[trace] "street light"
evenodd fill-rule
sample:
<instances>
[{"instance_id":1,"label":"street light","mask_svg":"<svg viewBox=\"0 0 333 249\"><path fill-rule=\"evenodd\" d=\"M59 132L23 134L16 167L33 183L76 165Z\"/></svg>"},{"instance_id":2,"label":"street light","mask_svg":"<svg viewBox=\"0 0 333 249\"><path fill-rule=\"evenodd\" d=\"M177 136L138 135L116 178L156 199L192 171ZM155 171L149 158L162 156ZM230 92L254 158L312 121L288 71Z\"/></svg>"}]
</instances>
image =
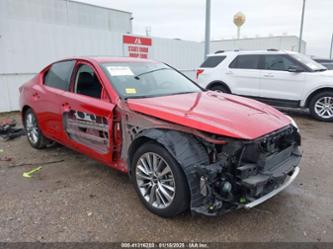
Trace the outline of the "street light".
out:
<instances>
[{"instance_id":1,"label":"street light","mask_svg":"<svg viewBox=\"0 0 333 249\"><path fill-rule=\"evenodd\" d=\"M301 21L300 32L299 39L298 52L302 53L301 52L302 42L303 30L304 20L305 8L306 0L303 0L302 14Z\"/></svg>"},{"instance_id":2,"label":"street light","mask_svg":"<svg viewBox=\"0 0 333 249\"><path fill-rule=\"evenodd\" d=\"M210 0L206 0L206 9L205 26L205 42L204 55L204 59L206 59L210 49L209 47L210 43L210 16L211 2Z\"/></svg>"},{"instance_id":3,"label":"street light","mask_svg":"<svg viewBox=\"0 0 333 249\"><path fill-rule=\"evenodd\" d=\"M330 60L332 60L333 59L332 55L333 56L332 52L333 54L333 32L332 34L331 43L330 56Z\"/></svg>"}]
</instances>

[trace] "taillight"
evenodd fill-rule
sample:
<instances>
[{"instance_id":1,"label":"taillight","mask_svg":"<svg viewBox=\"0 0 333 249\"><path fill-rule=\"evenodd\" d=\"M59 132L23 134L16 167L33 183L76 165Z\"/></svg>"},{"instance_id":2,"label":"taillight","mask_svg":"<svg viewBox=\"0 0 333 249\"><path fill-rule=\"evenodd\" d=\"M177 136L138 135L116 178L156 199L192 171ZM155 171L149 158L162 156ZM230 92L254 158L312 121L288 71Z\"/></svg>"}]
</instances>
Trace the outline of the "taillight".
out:
<instances>
[{"instance_id":1,"label":"taillight","mask_svg":"<svg viewBox=\"0 0 333 249\"><path fill-rule=\"evenodd\" d=\"M203 73L205 71L202 69L197 69L196 75L196 79L198 79L199 75Z\"/></svg>"}]
</instances>

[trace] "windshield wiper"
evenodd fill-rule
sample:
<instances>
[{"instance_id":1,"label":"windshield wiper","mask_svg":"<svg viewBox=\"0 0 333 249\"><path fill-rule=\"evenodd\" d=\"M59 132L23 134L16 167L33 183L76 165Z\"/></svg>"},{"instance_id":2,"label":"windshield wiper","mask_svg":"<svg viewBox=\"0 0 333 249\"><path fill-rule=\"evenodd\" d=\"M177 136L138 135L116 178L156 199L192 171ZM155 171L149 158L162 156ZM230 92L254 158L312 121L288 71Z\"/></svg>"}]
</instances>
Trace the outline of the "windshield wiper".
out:
<instances>
[{"instance_id":1,"label":"windshield wiper","mask_svg":"<svg viewBox=\"0 0 333 249\"><path fill-rule=\"evenodd\" d=\"M151 73L162 70L170 69L168 68L164 67L166 68L160 68L148 71L135 75L134 78L138 80L140 79L140 76Z\"/></svg>"},{"instance_id":2,"label":"windshield wiper","mask_svg":"<svg viewBox=\"0 0 333 249\"><path fill-rule=\"evenodd\" d=\"M193 91L189 91L181 92L173 93L170 95L177 95L184 94L195 93L199 93L200 91L199 92L194 90Z\"/></svg>"}]
</instances>

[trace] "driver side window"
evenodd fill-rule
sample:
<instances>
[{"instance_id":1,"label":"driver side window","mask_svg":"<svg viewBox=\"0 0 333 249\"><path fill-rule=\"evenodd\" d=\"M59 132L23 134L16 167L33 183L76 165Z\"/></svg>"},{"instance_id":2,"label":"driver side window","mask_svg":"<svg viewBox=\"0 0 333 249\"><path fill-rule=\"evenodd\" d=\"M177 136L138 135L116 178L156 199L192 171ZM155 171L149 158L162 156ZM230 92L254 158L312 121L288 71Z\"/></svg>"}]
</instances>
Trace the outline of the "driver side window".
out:
<instances>
[{"instance_id":1,"label":"driver side window","mask_svg":"<svg viewBox=\"0 0 333 249\"><path fill-rule=\"evenodd\" d=\"M100 83L94 71L90 66L83 64L81 65L80 65L76 75L75 82L74 91L75 93L91 97L100 99L101 98L101 94L102 88Z\"/></svg>"}]
</instances>

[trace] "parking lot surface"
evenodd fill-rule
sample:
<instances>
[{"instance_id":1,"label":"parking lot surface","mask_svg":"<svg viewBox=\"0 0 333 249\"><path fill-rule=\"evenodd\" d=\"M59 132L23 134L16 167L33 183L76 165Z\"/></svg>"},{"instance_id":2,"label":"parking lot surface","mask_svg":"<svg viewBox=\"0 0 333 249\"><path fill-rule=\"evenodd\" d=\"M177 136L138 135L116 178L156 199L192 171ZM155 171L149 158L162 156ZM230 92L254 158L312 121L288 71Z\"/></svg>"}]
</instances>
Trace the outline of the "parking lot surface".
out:
<instances>
[{"instance_id":1,"label":"parking lot surface","mask_svg":"<svg viewBox=\"0 0 333 249\"><path fill-rule=\"evenodd\" d=\"M24 136L8 142L0 141L0 159L11 158L11 161L0 161L0 241L114 241L204 241L312 241L333 242L333 124L314 121L306 113L288 113L294 117L301 130L303 158L300 165L301 171L294 183L278 195L259 206L250 210L239 210L220 217L213 218L198 216L194 217L187 213L172 219L164 219L152 214L141 204L127 175L104 166L89 158L60 145L42 150L34 150ZM22 177L23 172L33 169L36 165L9 167L24 163L41 164L42 169L30 178ZM63 162L43 165L44 162L63 160ZM6 115L15 117L19 120L18 113Z\"/></svg>"}]
</instances>

